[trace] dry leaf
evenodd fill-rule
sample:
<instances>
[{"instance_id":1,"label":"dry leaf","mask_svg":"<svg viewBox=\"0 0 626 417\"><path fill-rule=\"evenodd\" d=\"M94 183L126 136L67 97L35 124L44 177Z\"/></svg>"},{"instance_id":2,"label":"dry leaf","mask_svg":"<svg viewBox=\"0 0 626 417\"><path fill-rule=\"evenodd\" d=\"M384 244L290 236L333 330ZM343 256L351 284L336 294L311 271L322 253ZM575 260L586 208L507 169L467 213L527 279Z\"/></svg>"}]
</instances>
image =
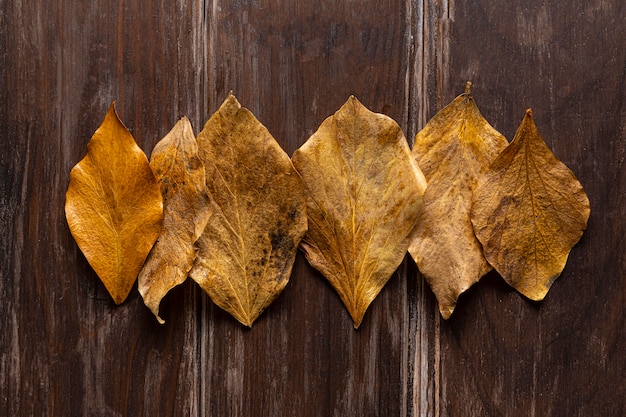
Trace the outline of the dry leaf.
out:
<instances>
[{"instance_id":1,"label":"dry leaf","mask_svg":"<svg viewBox=\"0 0 626 417\"><path fill-rule=\"evenodd\" d=\"M369 111L355 97L351 97L338 112L324 121L319 128L293 156L293 163L305 182L309 228L301 246L309 262L325 276L335 289L352 317L355 329L359 327L366 310L404 258L418 215L426 182L410 151L400 127L389 117Z\"/></svg>"},{"instance_id":2,"label":"dry leaf","mask_svg":"<svg viewBox=\"0 0 626 417\"><path fill-rule=\"evenodd\" d=\"M112 103L102 124L90 139L86 156L71 170L70 181L66 196L65 212L70 230L79 247L118 305L125 300L148 254L161 230L163 214L163 203L160 191L147 159L129 132L119 119Z\"/></svg>"},{"instance_id":3,"label":"dry leaf","mask_svg":"<svg viewBox=\"0 0 626 417\"><path fill-rule=\"evenodd\" d=\"M212 218L198 241L199 252L190 274L210 296L216 304L231 314L244 325L250 326L261 313L279 294L288 282L299 243L306 230L306 206L302 181L294 169L289 158L265 127L247 109L242 108L234 96L230 94L218 111L211 117L198 137L199 153L206 169L208 193L214 203Z\"/></svg>"},{"instance_id":4,"label":"dry leaf","mask_svg":"<svg viewBox=\"0 0 626 417\"><path fill-rule=\"evenodd\" d=\"M512 142L491 165L489 170L480 178L474 196L472 208L472 223L477 236L483 246L485 257L508 283L531 300L542 300L554 281L562 272L571 249L579 240L586 227L590 211L589 201L581 185L571 171L551 153L536 129L531 111L528 110Z\"/></svg>"},{"instance_id":5,"label":"dry leaf","mask_svg":"<svg viewBox=\"0 0 626 417\"><path fill-rule=\"evenodd\" d=\"M196 249L194 245L204 229L210 217L209 198L206 192L204 167L198 155L198 148L189 119L183 118L174 127L153 149L150 165L159 183L164 200L164 212L163 229L159 238L149 255L144 266L139 275L139 290L146 304L154 314L160 323L165 323L158 315L161 300L172 288L184 282L196 256Z\"/></svg>"},{"instance_id":6,"label":"dry leaf","mask_svg":"<svg viewBox=\"0 0 626 417\"><path fill-rule=\"evenodd\" d=\"M471 82L467 84L465 93L459 96L432 118L423 129L416 135L413 152L429 184L423 198L423 206L414 239L409 247L409 251L437 298L441 314L445 320L452 314L459 296L492 268L484 258L480 243L475 237L470 218L472 194L479 176L508 144L507 140L488 123L479 112L470 93Z\"/></svg>"}]
</instances>

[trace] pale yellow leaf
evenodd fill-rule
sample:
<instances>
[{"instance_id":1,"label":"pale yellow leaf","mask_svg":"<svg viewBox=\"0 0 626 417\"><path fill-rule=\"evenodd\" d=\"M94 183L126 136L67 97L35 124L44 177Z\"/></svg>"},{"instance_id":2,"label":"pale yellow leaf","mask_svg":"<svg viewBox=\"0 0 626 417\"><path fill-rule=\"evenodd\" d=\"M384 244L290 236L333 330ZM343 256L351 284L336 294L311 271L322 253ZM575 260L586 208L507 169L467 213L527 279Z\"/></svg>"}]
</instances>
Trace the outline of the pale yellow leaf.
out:
<instances>
[{"instance_id":1,"label":"pale yellow leaf","mask_svg":"<svg viewBox=\"0 0 626 417\"><path fill-rule=\"evenodd\" d=\"M531 300L543 300L554 280L561 274L571 249L578 241L586 227L590 212L589 201L582 186L571 171L553 155L539 134L532 118L532 112L528 110L512 142L491 165L489 170L480 178L473 199L471 218L476 235L483 245L485 257L508 283Z\"/></svg>"},{"instance_id":2,"label":"pale yellow leaf","mask_svg":"<svg viewBox=\"0 0 626 417\"><path fill-rule=\"evenodd\" d=\"M150 165L158 181L164 200L164 221L163 230L140 272L138 286L145 303L152 311L160 323L164 322L159 316L159 306L162 299L172 288L184 282L196 256L195 243L204 229L211 214L205 182L205 169L198 155L198 149L191 125L187 118L183 118L174 127L153 149Z\"/></svg>"},{"instance_id":3,"label":"pale yellow leaf","mask_svg":"<svg viewBox=\"0 0 626 417\"><path fill-rule=\"evenodd\" d=\"M465 93L459 96L433 117L416 136L413 149L413 153L428 180L428 187L424 195L424 202L414 239L408 249L437 298L441 314L446 320L452 314L459 296L492 268L483 257L482 247L475 236L470 219L472 195L479 176L508 144L505 138L486 121L479 111L469 91L471 85L469 82Z\"/></svg>"},{"instance_id":4,"label":"pale yellow leaf","mask_svg":"<svg viewBox=\"0 0 626 417\"><path fill-rule=\"evenodd\" d=\"M355 329L359 326L368 307L403 260L416 222L426 184L424 177L411 154L405 138L398 124L387 116L369 111L355 97L350 97L341 109L323 122L319 128L293 156L294 165L305 182L309 228L301 246L309 262L325 276L337 292L352 317Z\"/></svg>"},{"instance_id":5,"label":"pale yellow leaf","mask_svg":"<svg viewBox=\"0 0 626 417\"><path fill-rule=\"evenodd\" d=\"M198 242L199 252L190 275L210 296L212 300L246 326L251 326L264 309L278 296L288 282L298 246L307 226L305 197L302 181L294 169L289 158L265 127L246 109L241 106L234 96L230 95L208 122L198 136L199 154L205 166L208 192L213 202L213 214Z\"/></svg>"}]
</instances>

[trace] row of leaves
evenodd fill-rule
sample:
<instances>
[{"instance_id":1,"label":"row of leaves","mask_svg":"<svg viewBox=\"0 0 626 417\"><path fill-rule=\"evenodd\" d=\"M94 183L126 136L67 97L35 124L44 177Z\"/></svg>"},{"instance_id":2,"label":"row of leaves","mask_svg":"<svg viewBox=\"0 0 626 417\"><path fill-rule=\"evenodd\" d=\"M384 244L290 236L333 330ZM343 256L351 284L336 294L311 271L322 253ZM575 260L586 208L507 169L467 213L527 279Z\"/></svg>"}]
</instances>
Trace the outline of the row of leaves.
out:
<instances>
[{"instance_id":1,"label":"row of leaves","mask_svg":"<svg viewBox=\"0 0 626 417\"><path fill-rule=\"evenodd\" d=\"M65 210L71 234L117 304L124 301L136 280L145 303L160 321L159 304L168 291L191 276L209 295L214 302L248 327L287 285L298 246L312 266L321 272L335 288L358 328L367 309L409 251L437 298L443 318L451 316L459 295L494 267L511 286L532 300L541 300L564 268L570 249L580 240L590 213L589 201L575 175L552 154L539 135L529 109L510 145L481 115L472 98L469 82L464 92L432 118L416 137L412 152L399 125L389 117L369 111L353 96L332 116L289 158L265 127L230 94L195 139L190 122L184 117L154 148L150 162L119 119L112 104L101 126L90 139L86 156L71 171Z\"/></svg>"}]
</instances>

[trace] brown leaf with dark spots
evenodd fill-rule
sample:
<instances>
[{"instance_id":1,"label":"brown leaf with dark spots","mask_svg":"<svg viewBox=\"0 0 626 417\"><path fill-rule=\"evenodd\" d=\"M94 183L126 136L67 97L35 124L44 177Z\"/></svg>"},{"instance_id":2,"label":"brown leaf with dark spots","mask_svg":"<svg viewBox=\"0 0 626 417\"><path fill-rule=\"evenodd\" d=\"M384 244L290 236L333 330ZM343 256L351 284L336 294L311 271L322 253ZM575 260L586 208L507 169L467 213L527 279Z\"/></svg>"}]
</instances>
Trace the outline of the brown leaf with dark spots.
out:
<instances>
[{"instance_id":1,"label":"brown leaf with dark spots","mask_svg":"<svg viewBox=\"0 0 626 417\"><path fill-rule=\"evenodd\" d=\"M403 260L418 216L426 183L422 173L414 160L402 131L395 121L384 115L371 112L353 96L340 109L322 123L319 128L293 156L293 163L305 182L309 228L301 246L310 264L322 273L336 290L353 319L354 327L358 328L368 307Z\"/></svg>"},{"instance_id":2,"label":"brown leaf with dark spots","mask_svg":"<svg viewBox=\"0 0 626 417\"><path fill-rule=\"evenodd\" d=\"M202 233L211 215L209 198L206 191L204 167L198 155L198 147L188 118L182 118L164 138L159 141L153 149L150 165L158 181L164 200L164 213L163 230L147 259L145 264L139 275L139 290L146 304L151 310L161 324L165 322L159 317L159 306L162 299L172 288L184 282L196 256L197 249L194 244Z\"/></svg>"},{"instance_id":3,"label":"brown leaf with dark spots","mask_svg":"<svg viewBox=\"0 0 626 417\"><path fill-rule=\"evenodd\" d=\"M234 96L230 95L208 122L198 136L199 154L205 166L208 192L213 202L213 215L198 241L199 251L190 275L210 296L216 304L231 314L244 325L251 326L264 309L278 296L288 282L298 246L307 226L305 197L302 181L293 167L289 158L265 127L246 109L241 106Z\"/></svg>"},{"instance_id":4,"label":"brown leaf with dark spots","mask_svg":"<svg viewBox=\"0 0 626 417\"><path fill-rule=\"evenodd\" d=\"M87 155L71 170L69 186L66 195L65 213L70 230L79 247L92 267L101 279L116 304L122 303L126 298L147 256L162 228L163 208L162 196L145 154L137 145L133 137L119 119L112 103L102 124L96 131L87 146Z\"/></svg>"},{"instance_id":5,"label":"brown leaf with dark spots","mask_svg":"<svg viewBox=\"0 0 626 417\"><path fill-rule=\"evenodd\" d=\"M582 186L571 171L553 155L539 134L533 121L532 112L528 110L512 142L491 165L489 170L480 178L473 199L471 218L476 235L483 245L485 257L508 283L528 298L538 301L544 298L553 282L561 273L566 263L571 248L578 242L586 228L590 212L589 201Z\"/></svg>"},{"instance_id":6,"label":"brown leaf with dark spots","mask_svg":"<svg viewBox=\"0 0 626 417\"><path fill-rule=\"evenodd\" d=\"M507 140L484 119L470 94L471 83L467 84L465 93L459 96L432 118L423 129L416 135L413 152L428 181L428 187L423 197L424 201L414 239L409 247L409 251L437 298L441 314L445 320L452 314L459 296L492 268L484 258L481 245L475 237L470 218L472 195L478 178L507 145Z\"/></svg>"}]
</instances>

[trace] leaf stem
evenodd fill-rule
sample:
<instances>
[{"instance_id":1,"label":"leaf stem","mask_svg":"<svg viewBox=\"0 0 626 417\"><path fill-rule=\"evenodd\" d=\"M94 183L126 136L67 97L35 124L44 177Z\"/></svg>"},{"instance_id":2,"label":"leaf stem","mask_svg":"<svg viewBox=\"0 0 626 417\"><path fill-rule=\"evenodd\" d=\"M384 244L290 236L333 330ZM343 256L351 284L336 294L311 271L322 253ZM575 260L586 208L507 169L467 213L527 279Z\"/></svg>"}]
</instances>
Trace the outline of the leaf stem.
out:
<instances>
[{"instance_id":1,"label":"leaf stem","mask_svg":"<svg viewBox=\"0 0 626 417\"><path fill-rule=\"evenodd\" d=\"M464 94L470 95L471 93L472 82L470 81L466 81L465 90L464 89Z\"/></svg>"}]
</instances>

